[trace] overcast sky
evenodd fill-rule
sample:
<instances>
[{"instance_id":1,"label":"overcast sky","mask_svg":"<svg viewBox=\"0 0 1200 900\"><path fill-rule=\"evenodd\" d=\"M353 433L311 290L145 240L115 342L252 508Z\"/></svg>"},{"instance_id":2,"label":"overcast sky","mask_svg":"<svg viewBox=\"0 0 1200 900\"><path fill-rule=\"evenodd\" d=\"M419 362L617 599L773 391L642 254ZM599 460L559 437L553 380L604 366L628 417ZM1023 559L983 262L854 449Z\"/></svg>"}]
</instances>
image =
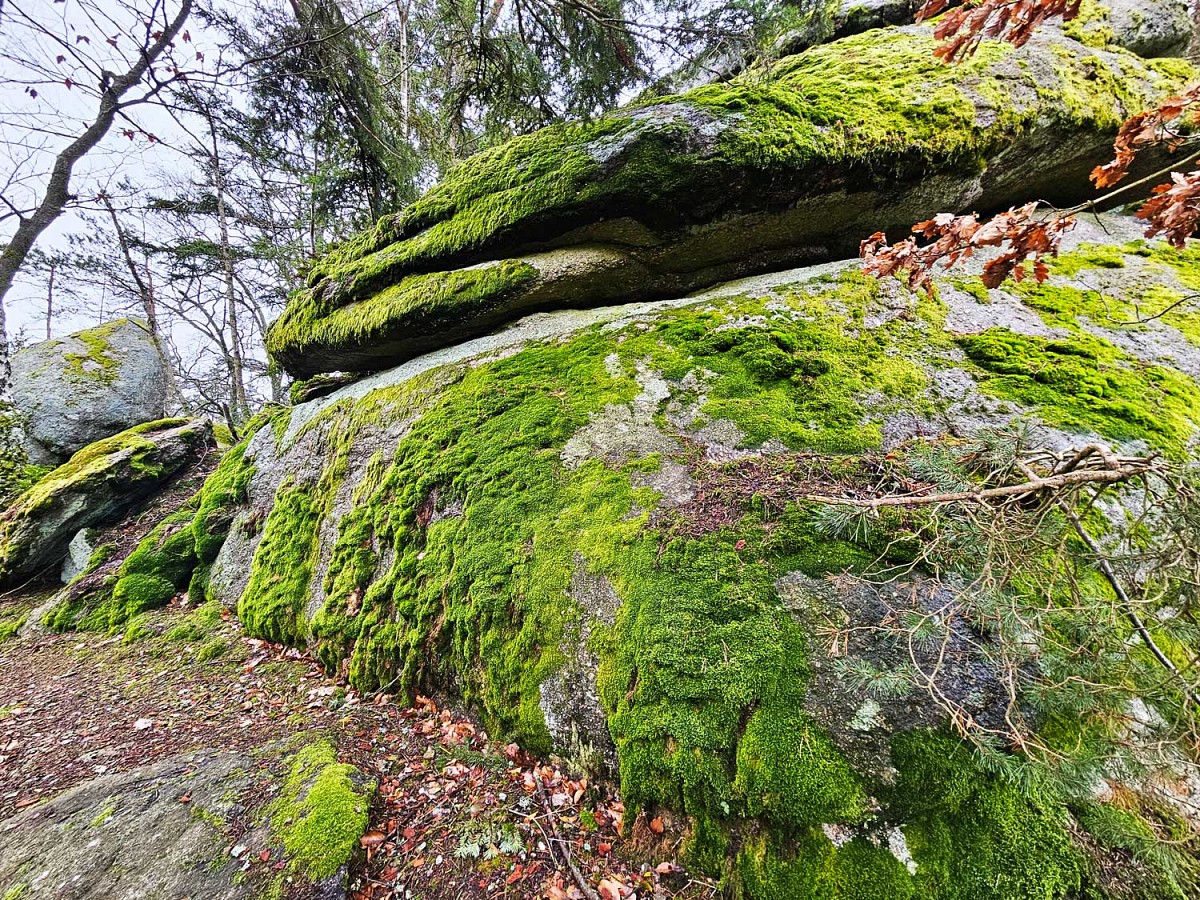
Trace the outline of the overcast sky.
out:
<instances>
[{"instance_id":1,"label":"overcast sky","mask_svg":"<svg viewBox=\"0 0 1200 900\"><path fill-rule=\"evenodd\" d=\"M98 108L97 72L127 70L144 31L144 15L156 0L5 0L0 26L0 185L9 185L5 193L21 207L31 206L39 199L55 155L86 127ZM164 111L146 104L131 112L129 121L119 121L104 141L76 166L72 187L83 202L103 191L115 194L118 182L125 177L143 189L177 180L191 167L181 150L188 138ZM10 337L23 327L36 339L45 336L41 316L45 289L20 275L7 300ZM221 53L215 37L194 21L186 25L191 42L177 41L176 59L180 66L211 69ZM77 212L67 212L36 244L43 250L66 247L66 234L87 227ZM66 315L52 325L55 334L63 334L94 323L93 319ZM121 133L126 128L150 133L160 140L153 142L140 133L132 141ZM16 225L12 220L0 224L0 242L8 239ZM178 0L165 0L168 16L179 10ZM162 0L158 0L158 23L163 22Z\"/></svg>"}]
</instances>

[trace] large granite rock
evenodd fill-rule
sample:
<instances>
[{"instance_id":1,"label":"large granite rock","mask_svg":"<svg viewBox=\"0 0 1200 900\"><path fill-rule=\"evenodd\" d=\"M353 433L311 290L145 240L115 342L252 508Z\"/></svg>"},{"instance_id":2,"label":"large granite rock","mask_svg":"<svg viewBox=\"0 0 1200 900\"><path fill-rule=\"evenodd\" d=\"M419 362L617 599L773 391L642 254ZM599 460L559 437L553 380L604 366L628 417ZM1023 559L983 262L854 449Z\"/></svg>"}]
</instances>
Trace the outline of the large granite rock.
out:
<instances>
[{"instance_id":1,"label":"large granite rock","mask_svg":"<svg viewBox=\"0 0 1200 900\"><path fill-rule=\"evenodd\" d=\"M17 498L0 516L0 583L10 583L63 561L73 536L83 528L114 521L152 495L154 491L215 448L209 423L169 419L140 425L85 447Z\"/></svg>"},{"instance_id":2,"label":"large granite rock","mask_svg":"<svg viewBox=\"0 0 1200 900\"><path fill-rule=\"evenodd\" d=\"M90 443L143 423L164 417L168 374L167 365L145 324L133 319L121 319L56 340L47 341L24 348L13 356L13 403L21 416L29 460L37 464L58 464Z\"/></svg>"},{"instance_id":3,"label":"large granite rock","mask_svg":"<svg viewBox=\"0 0 1200 900\"><path fill-rule=\"evenodd\" d=\"M0 883L6 900L143 900L150 898L201 900L240 900L284 896L341 900L347 896L347 865L359 852L373 786L353 766L335 761L330 744L317 740L288 757L289 769L268 805L263 803L263 757L209 748L185 753L126 772L102 775L0 822ZM255 864L264 848L280 863L274 868L259 864L249 873L248 854L253 851ZM237 822L253 822L251 832L234 831Z\"/></svg>"},{"instance_id":4,"label":"large granite rock","mask_svg":"<svg viewBox=\"0 0 1200 900\"><path fill-rule=\"evenodd\" d=\"M851 577L887 550L888 539L831 530L797 492L850 488L861 465L868 481L928 448L959 447L1016 424L1036 422L1029 439L1057 453L1098 441L1123 451L1192 459L1200 432L1200 324L1182 299L1200 288L1197 253L1144 242L1134 219L1082 222L1047 284L1008 284L990 292L960 273L943 279L935 301L862 276L853 262L790 270L733 282L690 297L531 315L496 333L427 354L291 409L253 431L218 469L192 533L220 524L207 590L234 607L248 634L304 647L360 690L455 691L476 707L489 730L539 751L556 750L619 779L627 808L664 816L684 837L685 858L751 898L1030 898L1187 896L1199 876L1181 862L1181 889L1148 857L1131 866L1108 826L1124 813L1100 802L1117 796L1195 824L1200 772L1193 754L1156 732L1163 720L1143 702L1131 748L1144 738L1154 771L1102 770L1070 804L1051 791L1015 788L943 731L948 703L977 727L1005 729L1010 689L984 632L958 617L940 641L903 644L885 625L899 614L944 616L961 601L953 579L918 568L884 583ZM937 672L937 692L875 690L856 672L897 672L910 665ZM1159 610L1189 650L1197 612L1169 603ZM1133 313L1170 310L1135 327L1123 324ZM1112 652L1128 646L1114 625Z\"/></svg>"},{"instance_id":5,"label":"large granite rock","mask_svg":"<svg viewBox=\"0 0 1200 900\"><path fill-rule=\"evenodd\" d=\"M1112 155L1112 136L1127 114L1180 87L1192 72L1182 61L1147 62L1122 51L1086 47L1047 27L1023 49L989 43L968 63L950 67L933 58L934 41L926 27L875 30L808 50L737 79L610 115L593 123L554 126L470 158L403 213L385 219L312 267L309 289L294 296L268 336L269 352L293 374L378 369L486 332L517 315L534 309L593 306L682 294L738 275L853 254L864 237L879 229L902 228L939 211L1001 208L1035 197L1062 204L1092 195L1087 173Z\"/></svg>"}]
</instances>

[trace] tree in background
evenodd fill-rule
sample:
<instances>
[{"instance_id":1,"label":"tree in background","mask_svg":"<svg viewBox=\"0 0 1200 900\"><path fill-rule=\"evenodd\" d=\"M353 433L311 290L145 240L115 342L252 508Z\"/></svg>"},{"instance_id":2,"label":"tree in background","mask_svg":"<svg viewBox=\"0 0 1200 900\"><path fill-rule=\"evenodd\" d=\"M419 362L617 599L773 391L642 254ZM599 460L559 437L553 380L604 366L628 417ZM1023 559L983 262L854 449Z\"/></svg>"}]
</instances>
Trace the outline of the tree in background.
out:
<instances>
[{"instance_id":1,"label":"tree in background","mask_svg":"<svg viewBox=\"0 0 1200 900\"><path fill-rule=\"evenodd\" d=\"M185 77L176 58L176 39L191 40L183 26L191 12L192 0L181 0L174 10L156 0L147 8L124 2L103 5L86 0L76 0L70 19L66 10L59 16L47 15L40 4L27 5L27 0L9 0L4 11L2 56L12 72L7 88L21 87L34 108L20 111L20 133L6 132L8 156L13 163L0 187L0 224L16 224L0 255L0 460L8 472L24 463L12 425L11 372L4 307L5 298L39 238L79 197L74 177L76 165L97 147L119 121L132 123L140 107L155 103L177 79ZM49 87L77 92L89 101L90 113L80 122L66 117L48 96L37 102ZM48 157L53 160L47 172L31 171L29 164Z\"/></svg>"}]
</instances>

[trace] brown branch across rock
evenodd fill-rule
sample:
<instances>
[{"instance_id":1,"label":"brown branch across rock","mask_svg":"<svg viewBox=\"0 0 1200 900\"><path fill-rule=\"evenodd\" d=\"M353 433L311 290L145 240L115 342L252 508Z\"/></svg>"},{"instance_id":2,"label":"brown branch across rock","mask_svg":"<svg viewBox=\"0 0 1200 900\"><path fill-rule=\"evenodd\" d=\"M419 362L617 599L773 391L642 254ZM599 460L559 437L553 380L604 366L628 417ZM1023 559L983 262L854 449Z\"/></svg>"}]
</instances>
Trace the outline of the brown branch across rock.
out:
<instances>
[{"instance_id":1,"label":"brown branch across rock","mask_svg":"<svg viewBox=\"0 0 1200 900\"><path fill-rule=\"evenodd\" d=\"M933 505L960 502L986 503L993 500L1014 500L1045 491L1052 491L1092 484L1104 485L1126 482L1154 469L1154 457L1113 459L1102 468L1071 468L1044 476L1034 474L1025 481L1014 484L945 493L888 495L870 498L838 497L816 494L798 495L797 500L826 504L871 509Z\"/></svg>"}]
</instances>

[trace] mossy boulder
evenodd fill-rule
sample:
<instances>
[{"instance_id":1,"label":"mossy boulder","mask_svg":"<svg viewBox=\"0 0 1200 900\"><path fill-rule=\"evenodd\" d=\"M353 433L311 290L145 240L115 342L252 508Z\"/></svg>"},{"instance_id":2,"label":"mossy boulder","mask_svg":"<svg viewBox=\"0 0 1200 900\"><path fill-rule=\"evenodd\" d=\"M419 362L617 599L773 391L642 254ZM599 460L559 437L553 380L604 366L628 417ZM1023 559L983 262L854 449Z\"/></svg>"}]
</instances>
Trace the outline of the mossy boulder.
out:
<instances>
[{"instance_id":1,"label":"mossy boulder","mask_svg":"<svg viewBox=\"0 0 1200 900\"><path fill-rule=\"evenodd\" d=\"M115 521L154 493L153 492L213 449L212 431L208 423L179 419L167 419L140 425L85 447L22 494L0 516L0 583L10 584L63 561L73 536L83 528Z\"/></svg>"},{"instance_id":2,"label":"mossy boulder","mask_svg":"<svg viewBox=\"0 0 1200 900\"><path fill-rule=\"evenodd\" d=\"M526 311L675 296L743 274L853 254L864 236L881 229L903 228L938 211L1005 207L1035 197L1068 205L1091 193L1088 172L1111 156L1114 131L1127 116L1182 86L1194 73L1183 61L1145 61L1123 51L1085 46L1048 27L1022 49L987 41L971 61L950 67L933 57L935 42L928 27L878 29L811 49L727 82L622 110L591 123L557 125L469 158L409 208L382 221L313 265L308 288L294 296L267 336L270 353L293 374L374 370L486 332Z\"/></svg>"},{"instance_id":3,"label":"mossy boulder","mask_svg":"<svg viewBox=\"0 0 1200 900\"><path fill-rule=\"evenodd\" d=\"M1200 251L1135 240L1136 223L1113 218L1081 225L1048 281L985 291L963 278L944 279L932 300L862 276L852 264L792 270L735 282L690 297L530 316L503 331L421 357L285 411L249 432L215 477L203 521L218 524L207 551L215 554L205 590L235 608L247 634L304 647L361 691L454 692L477 710L491 733L541 752L556 750L620 783L629 814L663 815L682 835L685 860L751 898L1057 898L1126 896L1110 877L1130 832L1089 831L1085 821L1110 822L1109 805L1068 804L1061 794L1005 779L946 731L944 708L921 694L871 693L846 666L946 665L945 696L984 728L1002 726L1009 699L1005 682L978 649L985 637L964 627L939 646L899 647L878 629L902 595L932 611L954 598L949 586L915 570L886 586L839 575L865 572L877 559L911 564L913 555L878 531L833 535L813 505L793 500L809 483L872 484L881 459L1037 419L1039 444L1061 451L1097 440L1120 449L1190 460L1200 431L1200 327L1186 304L1136 327L1124 324L1127 309L1160 309L1200 288ZM1119 793L1187 820L1200 769L1181 747L1170 779L1123 778ZM1127 877L1144 896L1187 897L1200 876L1178 853L1172 865L1144 862Z\"/></svg>"},{"instance_id":4,"label":"mossy boulder","mask_svg":"<svg viewBox=\"0 0 1200 900\"><path fill-rule=\"evenodd\" d=\"M63 339L45 341L20 350L13 357L13 403L21 418L27 454L34 463L60 463L87 445L143 423L161 419L165 414L168 367L145 322L127 318L75 333Z\"/></svg>"}]
</instances>

